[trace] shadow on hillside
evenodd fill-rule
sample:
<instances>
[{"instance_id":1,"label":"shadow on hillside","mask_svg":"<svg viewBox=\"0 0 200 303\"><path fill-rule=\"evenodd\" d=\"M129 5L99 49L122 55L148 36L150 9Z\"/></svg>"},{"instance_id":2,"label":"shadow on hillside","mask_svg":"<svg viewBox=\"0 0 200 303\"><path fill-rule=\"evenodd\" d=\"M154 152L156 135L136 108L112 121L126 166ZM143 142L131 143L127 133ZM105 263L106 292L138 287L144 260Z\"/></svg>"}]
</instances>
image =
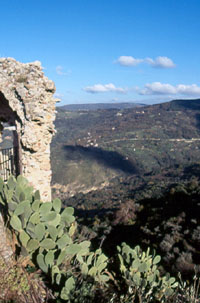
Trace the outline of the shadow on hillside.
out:
<instances>
[{"instance_id":1,"label":"shadow on hillside","mask_svg":"<svg viewBox=\"0 0 200 303\"><path fill-rule=\"evenodd\" d=\"M195 99L191 100L177 100L173 101L168 105L177 110L180 109L182 110L183 109L187 110L200 111L200 99ZM195 116L195 117L197 121L197 126L200 130L200 115L198 112Z\"/></svg>"},{"instance_id":2,"label":"shadow on hillside","mask_svg":"<svg viewBox=\"0 0 200 303\"><path fill-rule=\"evenodd\" d=\"M197 121L197 126L199 130L200 128L200 114L196 114L195 117Z\"/></svg>"},{"instance_id":3,"label":"shadow on hillside","mask_svg":"<svg viewBox=\"0 0 200 303\"><path fill-rule=\"evenodd\" d=\"M84 147L79 145L73 146L75 145L67 145L62 148L64 149L66 153L66 157L68 161L73 160L73 161L77 161L86 159L93 160L97 161L100 164L108 168L110 168L123 171L125 173L130 174L134 174L138 173L136 168L131 161L125 159L122 155L117 152L113 151L107 151L97 147Z\"/></svg>"},{"instance_id":4,"label":"shadow on hillside","mask_svg":"<svg viewBox=\"0 0 200 303\"><path fill-rule=\"evenodd\" d=\"M191 100L175 100L168 104L171 106L171 107L176 109L181 108L192 110L200 110L200 99L195 99Z\"/></svg>"},{"instance_id":5,"label":"shadow on hillside","mask_svg":"<svg viewBox=\"0 0 200 303\"><path fill-rule=\"evenodd\" d=\"M100 208L87 209L83 209L74 207L75 212L75 216L76 216L82 219L91 220L95 220L95 216L97 216L102 219L105 219L105 217L111 217L111 220L113 217L113 212L117 211L117 209L116 207L110 208L105 208L103 207L99 209Z\"/></svg>"},{"instance_id":6,"label":"shadow on hillside","mask_svg":"<svg viewBox=\"0 0 200 303\"><path fill-rule=\"evenodd\" d=\"M139 244L145 251L149 246L156 249L157 253L161 255L163 259L165 268L168 272L172 270L175 272L180 271L186 276L194 273L194 264L200 265L199 253L200 249L199 226L198 228L200 206L199 205L199 193L197 192L190 194L182 187L179 192L171 192L171 191L161 198L159 199L144 199L139 202L143 209L137 214L137 218L133 225L122 225L124 224L114 226L111 232L104 241L103 248L107 255L112 255L115 247L123 242L125 242L133 247ZM192 252L192 259L188 261L188 257Z\"/></svg>"},{"instance_id":7,"label":"shadow on hillside","mask_svg":"<svg viewBox=\"0 0 200 303\"><path fill-rule=\"evenodd\" d=\"M200 164L198 163L194 163L196 164L193 164L184 168L184 172L183 170L184 174L183 177L186 179L193 177L197 177L200 178Z\"/></svg>"}]
</instances>

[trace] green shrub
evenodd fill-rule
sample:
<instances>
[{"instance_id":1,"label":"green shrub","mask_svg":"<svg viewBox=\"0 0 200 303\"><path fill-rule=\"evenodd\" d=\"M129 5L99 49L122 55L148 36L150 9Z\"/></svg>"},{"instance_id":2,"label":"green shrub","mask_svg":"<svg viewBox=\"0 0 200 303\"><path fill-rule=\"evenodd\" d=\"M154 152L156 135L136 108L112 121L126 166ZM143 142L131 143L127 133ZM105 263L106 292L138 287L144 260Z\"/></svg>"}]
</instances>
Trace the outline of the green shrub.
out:
<instances>
[{"instance_id":1,"label":"green shrub","mask_svg":"<svg viewBox=\"0 0 200 303\"><path fill-rule=\"evenodd\" d=\"M127 293L122 295L121 298L122 302L133 302L137 297L140 303L153 302L166 302L167 298L173 295L174 291L178 285L174 278L172 278L168 275L162 277L158 268L158 264L161 259L159 255L150 255L150 249L148 248L146 252L142 251L138 245L133 249L129 247L126 243L123 243L121 247L118 245L118 255L120 263L120 271L123 279L127 287Z\"/></svg>"}]
</instances>

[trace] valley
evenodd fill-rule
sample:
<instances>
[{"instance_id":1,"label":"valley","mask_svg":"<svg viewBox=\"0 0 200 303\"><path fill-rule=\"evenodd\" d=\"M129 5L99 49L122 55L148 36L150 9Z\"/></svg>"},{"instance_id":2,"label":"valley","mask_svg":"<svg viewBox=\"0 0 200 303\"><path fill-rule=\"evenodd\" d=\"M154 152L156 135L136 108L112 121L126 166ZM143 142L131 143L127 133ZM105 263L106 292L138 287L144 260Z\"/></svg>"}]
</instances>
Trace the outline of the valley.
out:
<instances>
[{"instance_id":1,"label":"valley","mask_svg":"<svg viewBox=\"0 0 200 303\"><path fill-rule=\"evenodd\" d=\"M75 111L71 112L58 108L58 112L56 122L57 133L53 140L52 147L53 186L56 184L61 184L68 187L65 193L69 197L80 191L84 192L88 191L94 187L99 188L110 182L114 177L126 177L134 174L140 176L146 174L154 174L161 170L181 166L187 166L200 161L200 156L199 152L200 146L200 111L199 100L193 100L186 102L178 100L171 102L155 105L137 108L123 109L112 109L89 111Z\"/></svg>"},{"instance_id":2,"label":"valley","mask_svg":"<svg viewBox=\"0 0 200 303\"><path fill-rule=\"evenodd\" d=\"M200 266L199 258L200 250L199 228L200 194L200 99L196 100L177 100L165 103L137 108L121 109L100 109L93 111L70 111L57 108L57 118L55 122L57 133L52 142L51 151L53 175L52 187L54 196L59 196L62 200L64 205L70 205L74 207L82 229L81 233L92 240L96 247L102 245L107 254L112 256L114 247L124 241L132 246L139 244L145 249L150 245L162 256L164 269L175 272L180 271L186 276L192 274L195 266Z\"/></svg>"}]
</instances>

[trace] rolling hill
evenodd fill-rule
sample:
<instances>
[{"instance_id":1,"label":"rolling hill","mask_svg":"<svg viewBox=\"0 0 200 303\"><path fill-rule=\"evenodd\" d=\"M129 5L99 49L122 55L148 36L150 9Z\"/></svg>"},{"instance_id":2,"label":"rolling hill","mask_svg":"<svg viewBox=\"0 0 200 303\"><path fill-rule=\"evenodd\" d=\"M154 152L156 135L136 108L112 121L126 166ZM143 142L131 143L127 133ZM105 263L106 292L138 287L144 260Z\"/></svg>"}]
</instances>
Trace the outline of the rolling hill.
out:
<instances>
[{"instance_id":1,"label":"rolling hill","mask_svg":"<svg viewBox=\"0 0 200 303\"><path fill-rule=\"evenodd\" d=\"M140 177L146 174L155 174L169 169L176 173L177 169L191 166L200 161L200 99L194 100L176 100L169 102L148 106L124 109L109 108L109 109L85 110L71 111L57 107L57 117L55 122L57 133L53 140L51 147L51 158L53 173L53 187L63 191L67 198L79 192L87 192L108 186L113 179L121 177L124 178L132 176L136 176Z\"/></svg>"},{"instance_id":2,"label":"rolling hill","mask_svg":"<svg viewBox=\"0 0 200 303\"><path fill-rule=\"evenodd\" d=\"M143 106L145 106L145 104L135 103L131 102L127 103L97 103L79 104L72 104L61 106L60 105L59 110L77 111L85 111L103 109L101 110L110 109L118 109L133 108Z\"/></svg>"}]
</instances>

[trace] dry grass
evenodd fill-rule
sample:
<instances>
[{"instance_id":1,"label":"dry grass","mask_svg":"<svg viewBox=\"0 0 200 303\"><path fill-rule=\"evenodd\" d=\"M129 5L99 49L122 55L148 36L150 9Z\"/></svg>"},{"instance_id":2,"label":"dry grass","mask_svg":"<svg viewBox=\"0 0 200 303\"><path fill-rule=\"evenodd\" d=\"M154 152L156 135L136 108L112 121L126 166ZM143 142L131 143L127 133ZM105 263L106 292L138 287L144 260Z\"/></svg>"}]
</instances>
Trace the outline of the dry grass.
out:
<instances>
[{"instance_id":1,"label":"dry grass","mask_svg":"<svg viewBox=\"0 0 200 303\"><path fill-rule=\"evenodd\" d=\"M38 272L28 273L24 265L24 260L12 260L6 263L0 253L0 303L42 303L47 302L49 298L52 298L52 294L44 284Z\"/></svg>"}]
</instances>

